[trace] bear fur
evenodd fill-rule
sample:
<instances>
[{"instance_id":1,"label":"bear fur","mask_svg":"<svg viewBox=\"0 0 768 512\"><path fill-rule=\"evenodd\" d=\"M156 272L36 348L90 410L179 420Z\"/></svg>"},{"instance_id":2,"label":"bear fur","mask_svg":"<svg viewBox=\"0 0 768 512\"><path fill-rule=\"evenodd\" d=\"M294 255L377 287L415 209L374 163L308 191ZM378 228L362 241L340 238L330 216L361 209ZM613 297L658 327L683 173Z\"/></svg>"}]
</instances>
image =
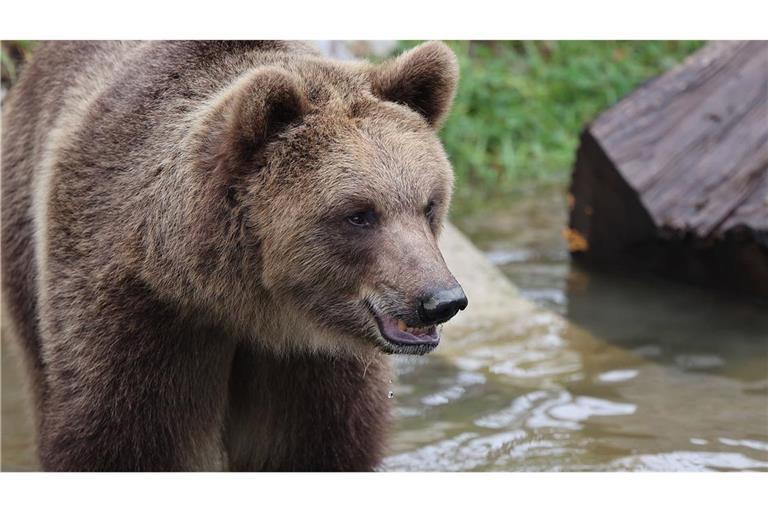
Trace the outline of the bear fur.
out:
<instances>
[{"instance_id":1,"label":"bear fur","mask_svg":"<svg viewBox=\"0 0 768 512\"><path fill-rule=\"evenodd\" d=\"M416 300L426 288L455 285L435 242L448 209L453 181L451 168L435 133L448 112L459 76L454 54L442 43L426 43L384 64L333 61L297 42L54 42L41 44L2 106L2 281L4 330L22 346L32 387L40 463L45 470L373 470L381 460L390 419L388 353L425 353L430 346L395 346L384 339L371 315L373 310L418 326Z\"/></svg>"}]
</instances>

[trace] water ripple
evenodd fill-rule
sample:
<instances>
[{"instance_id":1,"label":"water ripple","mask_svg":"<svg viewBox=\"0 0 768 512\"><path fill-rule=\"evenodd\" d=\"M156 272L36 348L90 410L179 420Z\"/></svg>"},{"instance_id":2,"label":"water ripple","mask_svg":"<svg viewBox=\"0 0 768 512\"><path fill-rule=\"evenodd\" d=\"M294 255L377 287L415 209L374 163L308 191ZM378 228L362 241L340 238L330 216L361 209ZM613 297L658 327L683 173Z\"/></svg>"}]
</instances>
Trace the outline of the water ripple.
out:
<instances>
[{"instance_id":1,"label":"water ripple","mask_svg":"<svg viewBox=\"0 0 768 512\"><path fill-rule=\"evenodd\" d=\"M545 391L541 390L529 393L515 399L509 407L500 411L481 417L474 422L476 426L498 429L524 426L530 429L536 429L545 427L572 430L578 430L582 428L582 423L594 416L613 416L634 414L637 408L634 404L614 402L602 399L586 396L573 397L568 391Z\"/></svg>"},{"instance_id":2,"label":"water ripple","mask_svg":"<svg viewBox=\"0 0 768 512\"><path fill-rule=\"evenodd\" d=\"M622 458L617 460L611 465L611 469L616 470L649 471L713 471L726 469L731 470L752 470L768 468L768 462L755 460L740 453L720 452L693 452L682 451L669 453L640 455Z\"/></svg>"}]
</instances>

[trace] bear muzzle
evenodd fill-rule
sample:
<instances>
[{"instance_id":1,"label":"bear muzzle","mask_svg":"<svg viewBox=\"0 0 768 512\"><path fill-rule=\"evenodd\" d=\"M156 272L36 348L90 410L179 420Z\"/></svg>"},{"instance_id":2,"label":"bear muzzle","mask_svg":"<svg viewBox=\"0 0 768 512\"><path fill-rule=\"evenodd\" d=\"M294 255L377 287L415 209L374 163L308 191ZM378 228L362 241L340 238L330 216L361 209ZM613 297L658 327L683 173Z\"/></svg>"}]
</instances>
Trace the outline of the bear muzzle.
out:
<instances>
[{"instance_id":1,"label":"bear muzzle","mask_svg":"<svg viewBox=\"0 0 768 512\"><path fill-rule=\"evenodd\" d=\"M468 300L461 287L457 285L451 288L434 290L423 295L417 302L417 308L418 314L410 316L414 321L418 317L418 325L409 325L404 318L385 313L374 308L370 308L376 321L381 337L387 342L383 349L389 353L424 354L431 351L439 344L440 336L437 325L445 322L467 307Z\"/></svg>"}]
</instances>

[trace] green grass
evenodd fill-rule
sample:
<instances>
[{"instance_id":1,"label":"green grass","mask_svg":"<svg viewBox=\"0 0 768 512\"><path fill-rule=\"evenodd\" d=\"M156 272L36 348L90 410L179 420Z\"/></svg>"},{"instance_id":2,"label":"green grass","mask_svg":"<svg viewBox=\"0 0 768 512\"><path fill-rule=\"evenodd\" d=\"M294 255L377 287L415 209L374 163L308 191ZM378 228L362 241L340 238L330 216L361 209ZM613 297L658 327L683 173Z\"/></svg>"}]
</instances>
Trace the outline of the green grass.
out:
<instances>
[{"instance_id":1,"label":"green grass","mask_svg":"<svg viewBox=\"0 0 768 512\"><path fill-rule=\"evenodd\" d=\"M461 79L453 109L441 132L441 137L456 171L458 190L475 194L479 191L509 191L526 184L548 182L565 182L576 151L579 135L584 125L643 82L671 68L701 46L701 42L681 41L520 41L474 42L447 42L457 54L461 70ZM399 50L404 50L418 43L411 41L401 43Z\"/></svg>"},{"instance_id":2,"label":"green grass","mask_svg":"<svg viewBox=\"0 0 768 512\"><path fill-rule=\"evenodd\" d=\"M36 42L32 41L20 41L2 41L0 45L0 75L4 86L9 87L15 82L18 77L18 64L27 58L35 46Z\"/></svg>"}]
</instances>

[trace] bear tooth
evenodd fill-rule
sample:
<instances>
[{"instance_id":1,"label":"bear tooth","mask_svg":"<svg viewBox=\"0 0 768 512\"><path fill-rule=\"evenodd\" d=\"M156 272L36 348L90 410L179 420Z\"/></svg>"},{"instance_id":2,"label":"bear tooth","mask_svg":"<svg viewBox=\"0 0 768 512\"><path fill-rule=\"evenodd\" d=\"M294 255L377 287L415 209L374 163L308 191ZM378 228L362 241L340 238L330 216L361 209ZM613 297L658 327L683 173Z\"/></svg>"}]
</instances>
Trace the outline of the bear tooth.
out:
<instances>
[{"instance_id":1,"label":"bear tooth","mask_svg":"<svg viewBox=\"0 0 768 512\"><path fill-rule=\"evenodd\" d=\"M406 331L407 329L407 327L404 321L400 320L398 320L398 328L402 331Z\"/></svg>"}]
</instances>

